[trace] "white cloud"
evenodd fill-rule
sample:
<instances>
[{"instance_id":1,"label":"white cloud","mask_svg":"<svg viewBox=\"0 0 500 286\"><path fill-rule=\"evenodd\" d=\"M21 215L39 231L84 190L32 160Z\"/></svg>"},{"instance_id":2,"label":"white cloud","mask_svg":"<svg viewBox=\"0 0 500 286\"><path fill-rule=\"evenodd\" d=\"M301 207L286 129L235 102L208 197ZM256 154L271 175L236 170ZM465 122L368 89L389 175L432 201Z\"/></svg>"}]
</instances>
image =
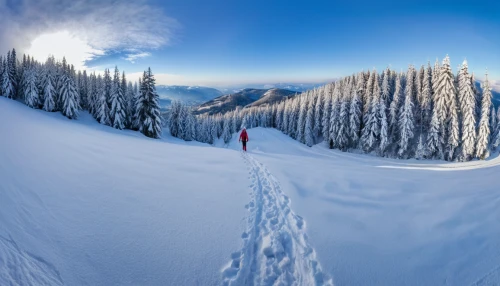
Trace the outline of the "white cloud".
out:
<instances>
[{"instance_id":1,"label":"white cloud","mask_svg":"<svg viewBox=\"0 0 500 286\"><path fill-rule=\"evenodd\" d=\"M137 52L139 53L135 53L127 54L127 57L126 55L125 60L132 62L130 63L135 63L135 60L140 58L144 58L152 55L148 52Z\"/></svg>"},{"instance_id":2,"label":"white cloud","mask_svg":"<svg viewBox=\"0 0 500 286\"><path fill-rule=\"evenodd\" d=\"M132 51L131 55L143 55L144 51L155 49L171 44L174 39L174 34L179 25L175 19L165 16L161 8L152 6L145 0L126 1L104 0L74 0L70 1L52 0L30 0L18 1L7 4L7 0L0 0L0 50L1 54L14 47L22 53L31 50L32 42L38 40L49 39L53 34L67 33L76 41L80 41L81 58L88 60L103 53L127 50ZM66 43L59 41L47 42L43 45L51 45L54 50L59 46L65 47Z\"/></svg>"}]
</instances>

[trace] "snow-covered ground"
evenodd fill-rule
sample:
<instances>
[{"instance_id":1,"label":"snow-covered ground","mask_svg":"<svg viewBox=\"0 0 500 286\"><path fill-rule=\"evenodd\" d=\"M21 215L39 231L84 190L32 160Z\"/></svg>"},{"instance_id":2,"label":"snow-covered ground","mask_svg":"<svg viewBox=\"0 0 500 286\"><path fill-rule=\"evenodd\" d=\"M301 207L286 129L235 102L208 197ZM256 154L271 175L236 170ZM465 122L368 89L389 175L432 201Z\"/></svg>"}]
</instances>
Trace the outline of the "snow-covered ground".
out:
<instances>
[{"instance_id":1,"label":"snow-covered ground","mask_svg":"<svg viewBox=\"0 0 500 286\"><path fill-rule=\"evenodd\" d=\"M161 140L147 139L137 132L116 130L98 124L86 113L77 121L68 120L59 114L33 110L19 103L0 97L0 253L0 285L240 285L245 284L268 285L276 280L286 285L294 282L299 285L324 284L347 285L500 285L500 192L499 183L500 158L462 163L404 161L331 151L322 146L306 147L275 130L258 128L249 130L248 154L242 154L236 138L227 146L218 141L218 148L195 142L184 142L168 136Z\"/></svg>"}]
</instances>

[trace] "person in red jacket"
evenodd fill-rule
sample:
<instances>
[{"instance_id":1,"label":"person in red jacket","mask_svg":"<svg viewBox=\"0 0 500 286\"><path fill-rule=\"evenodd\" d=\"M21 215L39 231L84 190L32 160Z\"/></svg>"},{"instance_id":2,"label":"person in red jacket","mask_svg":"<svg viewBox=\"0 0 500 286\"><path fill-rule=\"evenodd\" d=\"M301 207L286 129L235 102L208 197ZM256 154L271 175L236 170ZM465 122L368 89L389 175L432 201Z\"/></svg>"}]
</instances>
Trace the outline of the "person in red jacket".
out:
<instances>
[{"instance_id":1,"label":"person in red jacket","mask_svg":"<svg viewBox=\"0 0 500 286\"><path fill-rule=\"evenodd\" d=\"M248 134L247 133L246 128L243 128L242 132L241 133L239 138L239 142L242 142L243 146L243 150L246 152L247 151L246 148L246 144L249 140Z\"/></svg>"}]
</instances>

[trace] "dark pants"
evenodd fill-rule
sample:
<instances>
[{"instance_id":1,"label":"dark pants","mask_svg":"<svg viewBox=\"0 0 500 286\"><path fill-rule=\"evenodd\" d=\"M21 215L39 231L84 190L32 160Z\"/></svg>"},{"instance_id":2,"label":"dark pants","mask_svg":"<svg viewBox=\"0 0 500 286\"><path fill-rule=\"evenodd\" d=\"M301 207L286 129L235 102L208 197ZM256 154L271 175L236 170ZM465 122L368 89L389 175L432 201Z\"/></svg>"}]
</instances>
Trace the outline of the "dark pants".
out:
<instances>
[{"instance_id":1,"label":"dark pants","mask_svg":"<svg viewBox=\"0 0 500 286\"><path fill-rule=\"evenodd\" d=\"M242 141L243 146L243 150L246 151L246 141Z\"/></svg>"}]
</instances>

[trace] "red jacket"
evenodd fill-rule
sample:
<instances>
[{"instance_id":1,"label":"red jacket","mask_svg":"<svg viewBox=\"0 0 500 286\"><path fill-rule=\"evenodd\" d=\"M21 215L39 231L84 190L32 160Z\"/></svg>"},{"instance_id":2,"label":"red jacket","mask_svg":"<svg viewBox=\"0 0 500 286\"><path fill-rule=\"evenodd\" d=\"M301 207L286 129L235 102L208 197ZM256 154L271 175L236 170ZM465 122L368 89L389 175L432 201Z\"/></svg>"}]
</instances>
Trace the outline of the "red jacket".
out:
<instances>
[{"instance_id":1,"label":"red jacket","mask_svg":"<svg viewBox=\"0 0 500 286\"><path fill-rule=\"evenodd\" d=\"M249 141L249 138L247 133L246 130L243 130L240 135L239 140L242 141Z\"/></svg>"}]
</instances>

